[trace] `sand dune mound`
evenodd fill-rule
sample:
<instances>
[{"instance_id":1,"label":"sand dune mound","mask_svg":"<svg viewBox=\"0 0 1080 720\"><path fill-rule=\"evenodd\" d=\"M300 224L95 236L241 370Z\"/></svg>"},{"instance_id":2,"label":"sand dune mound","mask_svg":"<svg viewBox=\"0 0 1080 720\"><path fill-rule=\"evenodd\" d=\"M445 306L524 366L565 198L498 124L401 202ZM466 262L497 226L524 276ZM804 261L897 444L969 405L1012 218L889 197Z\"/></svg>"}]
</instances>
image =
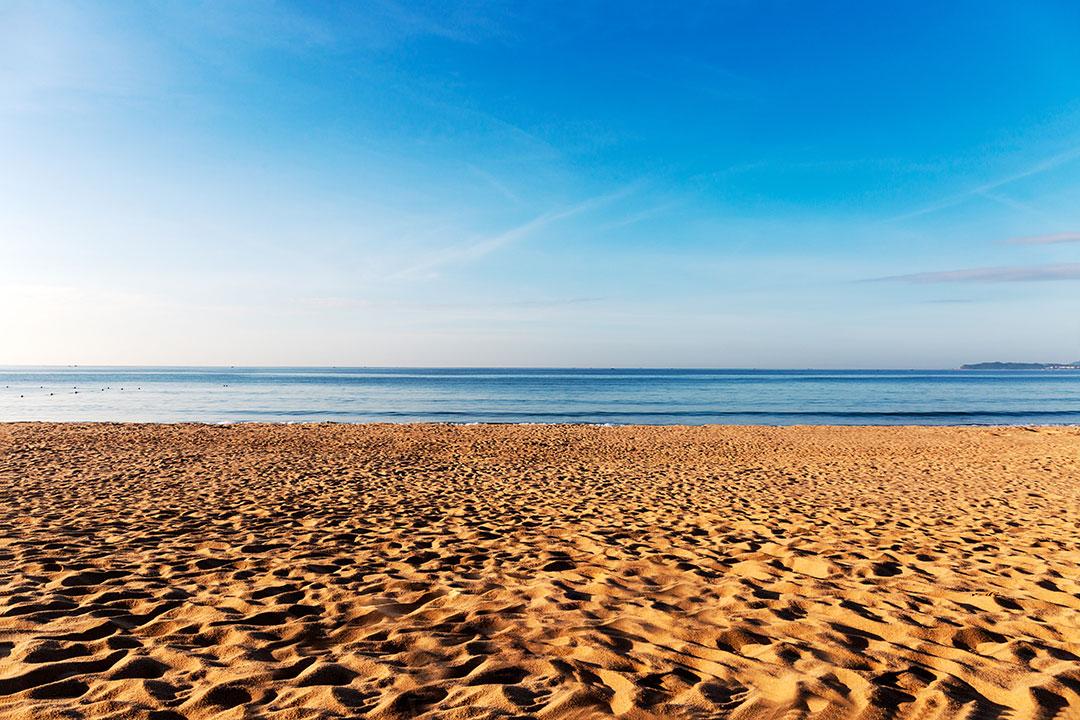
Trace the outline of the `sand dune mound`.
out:
<instances>
[{"instance_id":1,"label":"sand dune mound","mask_svg":"<svg viewBox=\"0 0 1080 720\"><path fill-rule=\"evenodd\" d=\"M1080 718L1080 429L664 428L376 426L154 426L21 424L0 426L0 717L200 719L209 718L639 718L822 719Z\"/></svg>"}]
</instances>

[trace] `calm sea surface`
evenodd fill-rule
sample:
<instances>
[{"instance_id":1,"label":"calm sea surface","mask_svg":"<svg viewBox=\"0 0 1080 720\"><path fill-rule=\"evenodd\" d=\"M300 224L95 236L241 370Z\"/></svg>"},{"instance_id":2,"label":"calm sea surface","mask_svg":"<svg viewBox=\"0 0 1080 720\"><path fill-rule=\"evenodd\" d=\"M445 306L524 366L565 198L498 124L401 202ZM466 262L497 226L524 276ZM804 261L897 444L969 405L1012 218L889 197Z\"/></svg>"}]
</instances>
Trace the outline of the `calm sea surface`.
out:
<instances>
[{"instance_id":1,"label":"calm sea surface","mask_svg":"<svg viewBox=\"0 0 1080 720\"><path fill-rule=\"evenodd\" d=\"M1080 424L1080 371L898 371L565 369L239 368L0 367L0 420L206 422L211 423L253 421L280 422L325 421L671 424Z\"/></svg>"}]
</instances>

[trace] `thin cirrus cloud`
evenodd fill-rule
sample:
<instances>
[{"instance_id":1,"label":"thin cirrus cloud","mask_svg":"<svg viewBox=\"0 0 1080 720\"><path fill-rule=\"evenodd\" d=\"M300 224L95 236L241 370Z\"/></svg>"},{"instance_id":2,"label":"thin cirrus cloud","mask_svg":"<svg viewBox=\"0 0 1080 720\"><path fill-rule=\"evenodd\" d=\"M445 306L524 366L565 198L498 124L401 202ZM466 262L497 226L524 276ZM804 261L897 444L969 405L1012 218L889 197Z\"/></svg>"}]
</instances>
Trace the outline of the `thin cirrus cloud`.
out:
<instances>
[{"instance_id":1,"label":"thin cirrus cloud","mask_svg":"<svg viewBox=\"0 0 1080 720\"><path fill-rule=\"evenodd\" d=\"M968 190L915 210L888 218L882 222L889 223L900 222L931 214L956 206L973 198L983 196L992 191L1044 173L1080 159L1080 146L1074 146L1012 174L991 180Z\"/></svg>"},{"instance_id":2,"label":"thin cirrus cloud","mask_svg":"<svg viewBox=\"0 0 1080 720\"><path fill-rule=\"evenodd\" d=\"M1013 238L1008 241L1010 244L1025 245L1044 245L1068 243L1080 242L1080 232L1064 232L1060 233Z\"/></svg>"},{"instance_id":3,"label":"thin cirrus cloud","mask_svg":"<svg viewBox=\"0 0 1080 720\"><path fill-rule=\"evenodd\" d=\"M947 271L925 272L876 278L875 281L890 282L900 282L912 284L1033 282L1080 280L1080 263L1064 263L1027 266L1012 266L973 268Z\"/></svg>"},{"instance_id":4,"label":"thin cirrus cloud","mask_svg":"<svg viewBox=\"0 0 1080 720\"><path fill-rule=\"evenodd\" d=\"M594 197L573 205L544 213L524 223L496 235L468 243L451 246L434 252L422 261L411 265L389 275L388 279L420 278L433 276L443 266L463 263L481 258L522 239L551 225L591 211L604 205L622 198L635 191L640 183L633 183L605 195Z\"/></svg>"}]
</instances>

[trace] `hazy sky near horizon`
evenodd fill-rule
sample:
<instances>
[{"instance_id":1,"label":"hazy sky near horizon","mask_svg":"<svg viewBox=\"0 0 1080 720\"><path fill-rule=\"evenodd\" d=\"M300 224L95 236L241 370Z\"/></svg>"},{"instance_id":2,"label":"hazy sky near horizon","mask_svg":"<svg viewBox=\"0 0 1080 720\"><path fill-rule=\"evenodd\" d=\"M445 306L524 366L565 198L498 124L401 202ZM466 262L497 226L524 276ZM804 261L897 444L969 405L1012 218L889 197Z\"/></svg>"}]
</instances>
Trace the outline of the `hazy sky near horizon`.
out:
<instances>
[{"instance_id":1,"label":"hazy sky near horizon","mask_svg":"<svg viewBox=\"0 0 1080 720\"><path fill-rule=\"evenodd\" d=\"M837 367L946 367L977 360L1080 360L1080 3L936 2L497 3L77 2L7 0L0 13L0 364L237 364Z\"/></svg>"}]
</instances>

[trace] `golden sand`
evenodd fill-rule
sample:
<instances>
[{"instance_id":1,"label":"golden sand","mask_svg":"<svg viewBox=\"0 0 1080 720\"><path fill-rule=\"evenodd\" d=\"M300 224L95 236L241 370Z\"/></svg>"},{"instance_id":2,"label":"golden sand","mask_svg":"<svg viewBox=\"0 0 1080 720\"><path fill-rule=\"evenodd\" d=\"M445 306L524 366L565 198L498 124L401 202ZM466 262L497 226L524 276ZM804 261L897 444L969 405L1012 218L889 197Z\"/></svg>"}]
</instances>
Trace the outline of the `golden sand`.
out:
<instances>
[{"instance_id":1,"label":"golden sand","mask_svg":"<svg viewBox=\"0 0 1080 720\"><path fill-rule=\"evenodd\" d=\"M1076 718L1080 713L1080 428L610 428L543 426L154 426L17 424L0 426L0 717L201 719L274 717L591 718Z\"/></svg>"}]
</instances>

